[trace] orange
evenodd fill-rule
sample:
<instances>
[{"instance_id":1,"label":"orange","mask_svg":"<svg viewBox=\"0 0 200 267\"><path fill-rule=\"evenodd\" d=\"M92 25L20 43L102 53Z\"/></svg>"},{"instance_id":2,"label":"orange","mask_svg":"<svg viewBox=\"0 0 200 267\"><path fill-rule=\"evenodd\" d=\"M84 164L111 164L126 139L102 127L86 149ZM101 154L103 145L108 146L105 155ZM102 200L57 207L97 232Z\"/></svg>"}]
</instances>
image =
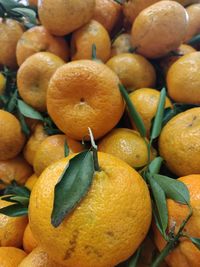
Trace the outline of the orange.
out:
<instances>
[{"instance_id":1,"label":"orange","mask_svg":"<svg viewBox=\"0 0 200 267\"><path fill-rule=\"evenodd\" d=\"M148 162L148 155L147 146L144 139L143 139L137 131L134 131L129 129L121 128L117 128L119 129L114 129L103 138L98 145L99 151L114 155L127 163L131 166L135 168L139 168L145 166Z\"/></svg>"},{"instance_id":2,"label":"orange","mask_svg":"<svg viewBox=\"0 0 200 267\"><path fill-rule=\"evenodd\" d=\"M144 87L152 87L155 85L156 79L156 74L154 69L150 62L149 62L143 57L139 55L128 53L122 53L124 54L120 54L113 57L107 62L107 66L113 70L118 76L122 84L126 87L128 91L133 91L136 89Z\"/></svg>"},{"instance_id":3,"label":"orange","mask_svg":"<svg viewBox=\"0 0 200 267\"><path fill-rule=\"evenodd\" d=\"M200 212L199 214L200 206L200 175L198 174L196 175L190 175L179 178L178 180L182 181L187 187L190 193L190 202L193 209L193 214L192 216L186 225L184 229L184 234L191 236L191 237L200 238ZM199 267L200 257L200 252L197 247L190 242L188 238L181 238L177 246L166 258L166 260L170 267ZM173 201L169 199L167 201L169 217L168 227L168 231L174 227L175 227L175 234L176 234L181 224L186 218L189 212L187 205L182 205ZM156 245L160 251L165 246L165 242L159 231L154 226L154 234Z\"/></svg>"},{"instance_id":4,"label":"orange","mask_svg":"<svg viewBox=\"0 0 200 267\"><path fill-rule=\"evenodd\" d=\"M199 33L200 33L200 4L197 3L197 4L190 5L190 6L186 8L187 14L188 12L189 20L188 26L184 41L185 42L189 41L191 38Z\"/></svg>"},{"instance_id":5,"label":"orange","mask_svg":"<svg viewBox=\"0 0 200 267\"><path fill-rule=\"evenodd\" d=\"M66 1L62 0L58 1L50 0L40 1L38 7L39 18L42 24L48 31L54 35L63 36L74 31L90 21L94 13L95 5L95 0L75 0L77 1L71 0Z\"/></svg>"},{"instance_id":6,"label":"orange","mask_svg":"<svg viewBox=\"0 0 200 267\"><path fill-rule=\"evenodd\" d=\"M119 19L121 11L121 6L113 0L96 0L96 4L94 13L93 18L95 20L102 24L108 32L112 32L111 31L114 27Z\"/></svg>"},{"instance_id":7,"label":"orange","mask_svg":"<svg viewBox=\"0 0 200 267\"><path fill-rule=\"evenodd\" d=\"M24 230L23 241L23 247L25 252L28 253L32 252L38 245L38 244L34 237L30 228L29 223L26 227L25 232Z\"/></svg>"},{"instance_id":8,"label":"orange","mask_svg":"<svg viewBox=\"0 0 200 267\"><path fill-rule=\"evenodd\" d=\"M98 22L92 19L89 23L80 28L72 34L71 45L71 54L72 60L87 59L92 59L92 45L96 45L96 53L97 59L99 59L103 61L104 62L108 60L110 56L111 48L111 41L109 35L107 31L103 26L103 25Z\"/></svg>"},{"instance_id":9,"label":"orange","mask_svg":"<svg viewBox=\"0 0 200 267\"><path fill-rule=\"evenodd\" d=\"M34 173L33 175L28 178L25 184L25 188L26 187L31 191L36 182L38 178Z\"/></svg>"},{"instance_id":10,"label":"orange","mask_svg":"<svg viewBox=\"0 0 200 267\"><path fill-rule=\"evenodd\" d=\"M28 0L29 5L33 6L37 6L38 2L38 0Z\"/></svg>"},{"instance_id":11,"label":"orange","mask_svg":"<svg viewBox=\"0 0 200 267\"><path fill-rule=\"evenodd\" d=\"M19 93L25 102L30 105L34 108L40 111L46 111L46 94L49 83L51 77L58 68L64 64L63 60L57 56L51 53L47 52L41 52L31 55L33 56L28 57L25 61L20 67L17 74L17 82Z\"/></svg>"},{"instance_id":12,"label":"orange","mask_svg":"<svg viewBox=\"0 0 200 267\"><path fill-rule=\"evenodd\" d=\"M3 214L0 214L0 246L10 247L8 246L19 247L19 249L22 245L23 236L27 223L27 218L26 216L20 217L10 217ZM14 204L1 199L0 200L0 208L4 208L5 207ZM0 262L1 264L1 260Z\"/></svg>"},{"instance_id":13,"label":"orange","mask_svg":"<svg viewBox=\"0 0 200 267\"><path fill-rule=\"evenodd\" d=\"M42 248L38 247L32 251L29 255L25 257L23 261L22 261L18 267L64 267L64 266L57 263L51 259L50 258L48 254Z\"/></svg>"},{"instance_id":14,"label":"orange","mask_svg":"<svg viewBox=\"0 0 200 267\"><path fill-rule=\"evenodd\" d=\"M9 19L4 19L0 18L0 44L1 48L0 59L0 65L5 65L10 68L15 68L17 67L16 56L16 46L19 39L23 33L23 29L20 23L15 20Z\"/></svg>"},{"instance_id":15,"label":"orange","mask_svg":"<svg viewBox=\"0 0 200 267\"><path fill-rule=\"evenodd\" d=\"M33 173L31 166L20 156L17 157L9 160L1 161L0 162L0 179L7 185L11 183L14 180L21 185L23 185L31 174ZM2 187L1 185L0 188Z\"/></svg>"},{"instance_id":16,"label":"orange","mask_svg":"<svg viewBox=\"0 0 200 267\"><path fill-rule=\"evenodd\" d=\"M19 154L22 149L25 142L25 137L22 131L20 123L16 117L10 113L1 109L0 110L0 160L5 160L13 158Z\"/></svg>"},{"instance_id":17,"label":"orange","mask_svg":"<svg viewBox=\"0 0 200 267\"><path fill-rule=\"evenodd\" d=\"M142 88L133 92L129 95L132 102L137 111L140 115L144 123L147 132L148 137L150 133L152 119L153 119L156 114L157 109L160 96L160 92L154 89L148 88ZM172 107L172 103L167 96L165 104L165 108ZM132 122L133 128L134 126L134 122Z\"/></svg>"},{"instance_id":18,"label":"orange","mask_svg":"<svg viewBox=\"0 0 200 267\"><path fill-rule=\"evenodd\" d=\"M67 61L69 56L69 48L67 42L61 37L56 37L52 35L42 26L37 26L28 30L22 35L17 44L16 54L17 58L17 61L19 66L29 57L34 54L38 52L49 52L54 54L58 56L65 61Z\"/></svg>"},{"instance_id":19,"label":"orange","mask_svg":"<svg viewBox=\"0 0 200 267\"><path fill-rule=\"evenodd\" d=\"M4 93L6 84L6 80L5 76L1 73L0 74L0 96Z\"/></svg>"},{"instance_id":20,"label":"orange","mask_svg":"<svg viewBox=\"0 0 200 267\"><path fill-rule=\"evenodd\" d=\"M38 147L42 142L44 140L48 137L47 133L45 132L44 127L41 123L38 123L34 129L34 131L30 137L24 148L23 153L23 154L25 158L29 163L29 164L33 165L33 163L36 151L37 151Z\"/></svg>"},{"instance_id":21,"label":"orange","mask_svg":"<svg viewBox=\"0 0 200 267\"><path fill-rule=\"evenodd\" d=\"M169 96L176 102L185 103L196 104L200 104L200 89L199 91L200 83L200 75L199 71L200 65L200 52L194 52L185 55L175 62L170 68L167 74L167 87Z\"/></svg>"},{"instance_id":22,"label":"orange","mask_svg":"<svg viewBox=\"0 0 200 267\"><path fill-rule=\"evenodd\" d=\"M49 114L59 129L65 133L68 136L74 139L81 140L85 138L89 139L88 132L88 127L91 128L96 139L101 137L111 130L119 121L124 111L124 103L118 87L119 81L117 75L113 72L104 64L89 60L82 60L71 62L58 69L54 76L51 79L47 94L47 105Z\"/></svg>"},{"instance_id":23,"label":"orange","mask_svg":"<svg viewBox=\"0 0 200 267\"><path fill-rule=\"evenodd\" d=\"M199 129L200 125L200 108L193 108L188 110L177 115L173 118L166 124L162 130L159 140L159 148L160 154L166 162L166 164L171 171L177 175L180 176L192 174L200 174L200 152L199 154L200 146L200 141L199 143L200 133Z\"/></svg>"},{"instance_id":24,"label":"orange","mask_svg":"<svg viewBox=\"0 0 200 267\"><path fill-rule=\"evenodd\" d=\"M48 167L41 175L31 194L29 212L30 226L36 239L52 258L67 267L75 267L90 266L101 267L114 266L125 260L135 252L147 233L151 222L151 202L147 186L141 176L125 162L111 155L99 152L98 155L101 172L95 172L92 185L88 193L75 210L55 229L51 224L51 214L53 206L54 192L54 188L67 163L71 157L63 159Z\"/></svg>"},{"instance_id":25,"label":"orange","mask_svg":"<svg viewBox=\"0 0 200 267\"><path fill-rule=\"evenodd\" d=\"M68 146L70 154L71 153L75 153L79 152L83 150L83 147L80 142L74 140L65 136L66 135L52 135L45 139L38 147L37 151L35 155L34 162L33 167L34 165L34 170L37 176L39 176L46 167L60 159L65 158L64 145L66 141Z\"/></svg>"},{"instance_id":26,"label":"orange","mask_svg":"<svg viewBox=\"0 0 200 267\"><path fill-rule=\"evenodd\" d=\"M111 48L111 55L112 57L119 54L124 53L128 53L130 51L131 47L131 35L127 33L123 33L119 35L113 42Z\"/></svg>"},{"instance_id":27,"label":"orange","mask_svg":"<svg viewBox=\"0 0 200 267\"><path fill-rule=\"evenodd\" d=\"M11 247L0 247L0 261L1 267L18 267L21 261L26 257L26 253L22 250L17 248Z\"/></svg>"}]
</instances>

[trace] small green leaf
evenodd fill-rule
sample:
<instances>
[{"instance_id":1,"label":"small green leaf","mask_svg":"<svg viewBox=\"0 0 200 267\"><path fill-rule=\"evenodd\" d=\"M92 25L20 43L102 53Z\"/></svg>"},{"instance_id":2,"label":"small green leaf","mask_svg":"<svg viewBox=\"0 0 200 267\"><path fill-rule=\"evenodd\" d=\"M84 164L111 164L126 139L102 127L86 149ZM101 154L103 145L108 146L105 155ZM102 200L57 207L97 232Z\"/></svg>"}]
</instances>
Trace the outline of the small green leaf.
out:
<instances>
[{"instance_id":1,"label":"small green leaf","mask_svg":"<svg viewBox=\"0 0 200 267\"><path fill-rule=\"evenodd\" d=\"M15 201L20 204L28 208L29 202L29 198L21 196L13 196L9 199Z\"/></svg>"},{"instance_id":2,"label":"small green leaf","mask_svg":"<svg viewBox=\"0 0 200 267\"><path fill-rule=\"evenodd\" d=\"M200 34L199 34L195 36L187 42L187 44L192 45L194 45L200 43Z\"/></svg>"},{"instance_id":3,"label":"small green leaf","mask_svg":"<svg viewBox=\"0 0 200 267\"><path fill-rule=\"evenodd\" d=\"M28 215L28 208L23 206L24 205L18 204L13 204L15 205L10 205L6 207L0 209L0 214L2 214L6 215L10 217L17 217L24 216Z\"/></svg>"},{"instance_id":4,"label":"small green leaf","mask_svg":"<svg viewBox=\"0 0 200 267\"><path fill-rule=\"evenodd\" d=\"M6 196L8 195L1 197L1 201L2 200L13 203L19 203L17 201L12 199L13 196L12 195L10 196Z\"/></svg>"},{"instance_id":5,"label":"small green leaf","mask_svg":"<svg viewBox=\"0 0 200 267\"><path fill-rule=\"evenodd\" d=\"M19 110L18 108L18 116L21 126L23 133L27 136L31 135L30 134L30 130L27 124L23 115Z\"/></svg>"},{"instance_id":6,"label":"small green leaf","mask_svg":"<svg viewBox=\"0 0 200 267\"><path fill-rule=\"evenodd\" d=\"M165 231L163 231L162 226L159 215L158 214L158 213L155 203L154 204L152 200L152 206L153 218L154 216L155 223L159 231L165 239L166 240L167 240L167 236Z\"/></svg>"},{"instance_id":7,"label":"small green leaf","mask_svg":"<svg viewBox=\"0 0 200 267\"><path fill-rule=\"evenodd\" d=\"M66 158L69 154L69 148L67 142L67 140L65 140L64 147L64 155Z\"/></svg>"},{"instance_id":8,"label":"small green leaf","mask_svg":"<svg viewBox=\"0 0 200 267\"><path fill-rule=\"evenodd\" d=\"M23 101L19 99L17 101L18 108L21 113L24 116L29 118L43 121L44 119L42 115L37 111Z\"/></svg>"},{"instance_id":9,"label":"small green leaf","mask_svg":"<svg viewBox=\"0 0 200 267\"><path fill-rule=\"evenodd\" d=\"M149 170L151 174L158 174L160 170L161 166L163 162L163 158L161 157L156 157L149 165Z\"/></svg>"},{"instance_id":10,"label":"small green leaf","mask_svg":"<svg viewBox=\"0 0 200 267\"><path fill-rule=\"evenodd\" d=\"M144 137L146 136L146 129L143 122L141 117L137 111L136 110L131 100L130 99L129 95L126 90L124 86L121 84L119 84L119 88L122 95L125 101L130 115L132 120L133 120L137 128L140 133L141 136Z\"/></svg>"},{"instance_id":11,"label":"small green leaf","mask_svg":"<svg viewBox=\"0 0 200 267\"><path fill-rule=\"evenodd\" d=\"M64 219L78 204L87 193L91 185L93 179L94 173L94 165L93 156L91 151L85 151L80 153L70 160L59 180L55 187L54 196L54 204L52 213L51 218L51 222L54 227L58 227Z\"/></svg>"},{"instance_id":12,"label":"small green leaf","mask_svg":"<svg viewBox=\"0 0 200 267\"><path fill-rule=\"evenodd\" d=\"M200 250L200 238L189 237L189 238L196 247Z\"/></svg>"},{"instance_id":13,"label":"small green leaf","mask_svg":"<svg viewBox=\"0 0 200 267\"><path fill-rule=\"evenodd\" d=\"M12 184L8 185L4 191L4 194L7 195L15 195L24 197L29 198L30 196L30 190L28 188L21 186L20 186L14 181L13 180Z\"/></svg>"},{"instance_id":14,"label":"small green leaf","mask_svg":"<svg viewBox=\"0 0 200 267\"><path fill-rule=\"evenodd\" d=\"M19 7L17 6L19 5L16 1L12 0L0 0L0 4L3 6L6 11L8 11L12 9L13 8Z\"/></svg>"},{"instance_id":15,"label":"small green leaf","mask_svg":"<svg viewBox=\"0 0 200 267\"><path fill-rule=\"evenodd\" d=\"M157 110L153 124L150 136L150 140L153 140L158 137L161 131L162 127L163 116L164 112L166 97L166 89L164 88L161 90L160 97Z\"/></svg>"},{"instance_id":16,"label":"small green leaf","mask_svg":"<svg viewBox=\"0 0 200 267\"><path fill-rule=\"evenodd\" d=\"M13 112L16 107L17 103L17 100L18 92L19 91L15 90L10 99L8 103L7 104L6 110L11 113L12 112Z\"/></svg>"},{"instance_id":17,"label":"small green leaf","mask_svg":"<svg viewBox=\"0 0 200 267\"><path fill-rule=\"evenodd\" d=\"M92 44L92 60L96 60L97 59L96 50L96 45L94 44Z\"/></svg>"},{"instance_id":18,"label":"small green leaf","mask_svg":"<svg viewBox=\"0 0 200 267\"><path fill-rule=\"evenodd\" d=\"M133 256L128 260L127 267L137 267L138 266L138 262L141 252L141 247L139 247L139 248Z\"/></svg>"},{"instance_id":19,"label":"small green leaf","mask_svg":"<svg viewBox=\"0 0 200 267\"><path fill-rule=\"evenodd\" d=\"M12 11L14 11L14 12L19 14L27 19L28 19L29 22L33 24L34 24L38 23L36 21L36 14L32 9L26 8L22 8L16 7L18 8L13 8Z\"/></svg>"},{"instance_id":20,"label":"small green leaf","mask_svg":"<svg viewBox=\"0 0 200 267\"><path fill-rule=\"evenodd\" d=\"M160 186L164 191L167 197L168 198L173 199L173 200L182 204L186 204L186 205L190 203L190 197L188 189L184 183L178 180L173 179L166 176L161 175L157 174L154 174L153 176L155 180Z\"/></svg>"}]
</instances>

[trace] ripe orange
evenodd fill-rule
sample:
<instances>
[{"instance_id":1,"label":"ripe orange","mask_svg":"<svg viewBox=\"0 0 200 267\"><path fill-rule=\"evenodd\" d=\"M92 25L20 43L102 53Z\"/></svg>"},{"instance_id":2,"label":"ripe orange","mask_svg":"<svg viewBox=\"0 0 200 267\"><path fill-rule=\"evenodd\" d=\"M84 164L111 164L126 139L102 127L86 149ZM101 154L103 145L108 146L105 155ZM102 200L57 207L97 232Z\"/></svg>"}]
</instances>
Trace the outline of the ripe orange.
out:
<instances>
[{"instance_id":1,"label":"ripe orange","mask_svg":"<svg viewBox=\"0 0 200 267\"><path fill-rule=\"evenodd\" d=\"M17 248L11 247L0 247L0 259L1 267L18 267L21 261L26 257L26 253L22 250Z\"/></svg>"},{"instance_id":2,"label":"ripe orange","mask_svg":"<svg viewBox=\"0 0 200 267\"><path fill-rule=\"evenodd\" d=\"M0 96L4 93L6 84L6 80L5 76L1 73L0 74Z\"/></svg>"},{"instance_id":3,"label":"ripe orange","mask_svg":"<svg viewBox=\"0 0 200 267\"><path fill-rule=\"evenodd\" d=\"M95 0L75 0L77 1L71 0L66 1L62 0L58 1L50 0L40 1L38 7L39 18L42 24L48 31L54 35L59 36L63 36L70 33L79 28L90 21L94 13L95 5Z\"/></svg>"},{"instance_id":4,"label":"ripe orange","mask_svg":"<svg viewBox=\"0 0 200 267\"><path fill-rule=\"evenodd\" d=\"M28 178L25 184L25 188L26 186L30 191L34 188L33 187L35 184L38 178L34 173L33 175Z\"/></svg>"},{"instance_id":5,"label":"ripe orange","mask_svg":"<svg viewBox=\"0 0 200 267\"><path fill-rule=\"evenodd\" d=\"M0 110L0 160L5 160L13 158L19 154L22 149L25 142L25 137L23 133L22 132L20 123L16 117L10 113L1 109Z\"/></svg>"},{"instance_id":6,"label":"ripe orange","mask_svg":"<svg viewBox=\"0 0 200 267\"><path fill-rule=\"evenodd\" d=\"M123 33L121 34L116 38L112 44L111 49L111 55L112 57L119 54L124 53L128 53L131 47L131 35L127 33Z\"/></svg>"},{"instance_id":7,"label":"ripe orange","mask_svg":"<svg viewBox=\"0 0 200 267\"><path fill-rule=\"evenodd\" d=\"M25 61L20 67L17 74L17 82L19 93L25 102L30 105L36 109L40 111L46 111L46 94L49 83L51 77L58 68L64 64L63 60L57 56L51 53L47 52L41 52L31 55L33 56L28 57Z\"/></svg>"},{"instance_id":8,"label":"ripe orange","mask_svg":"<svg viewBox=\"0 0 200 267\"><path fill-rule=\"evenodd\" d=\"M185 55L175 62L170 68L167 74L167 87L169 95L174 101L182 103L199 104L200 104L200 89L199 91L200 83L200 76L199 72L200 64L200 52L194 52Z\"/></svg>"},{"instance_id":9,"label":"ripe orange","mask_svg":"<svg viewBox=\"0 0 200 267\"><path fill-rule=\"evenodd\" d=\"M188 26L184 41L185 42L189 41L192 37L199 33L200 33L200 4L198 3L196 4L190 5L190 6L186 8L187 14L188 12L189 20Z\"/></svg>"},{"instance_id":10,"label":"ripe orange","mask_svg":"<svg viewBox=\"0 0 200 267\"><path fill-rule=\"evenodd\" d=\"M128 53L122 53L124 54L120 54L113 57L106 63L108 67L112 69L118 76L122 84L126 87L128 91L133 91L136 89L146 87L152 87L155 85L156 79L156 74L154 69L150 62L149 62L143 57L139 55Z\"/></svg>"},{"instance_id":11,"label":"ripe orange","mask_svg":"<svg viewBox=\"0 0 200 267\"><path fill-rule=\"evenodd\" d=\"M26 216L20 217L11 217L1 214L0 215L0 246L10 247L8 246L19 247L19 249L22 245L23 236L27 223L27 218ZM5 207L14 204L1 199L0 200L0 208L4 208ZM0 262L1 264L1 260Z\"/></svg>"},{"instance_id":12,"label":"ripe orange","mask_svg":"<svg viewBox=\"0 0 200 267\"><path fill-rule=\"evenodd\" d=\"M0 59L0 65L4 65L9 67L10 68L15 68L17 67L16 56L16 46L19 39L23 33L23 29L20 23L15 20L9 19L4 19L0 18L0 44L1 48Z\"/></svg>"},{"instance_id":13,"label":"ripe orange","mask_svg":"<svg viewBox=\"0 0 200 267\"><path fill-rule=\"evenodd\" d=\"M199 143L200 133L199 129L200 125L200 108L193 108L188 110L177 115L173 118L166 124L162 130L159 140L159 148L160 154L164 159L168 168L178 176L193 174L200 174L200 152L199 154L200 146L200 141Z\"/></svg>"},{"instance_id":14,"label":"ripe orange","mask_svg":"<svg viewBox=\"0 0 200 267\"><path fill-rule=\"evenodd\" d=\"M103 25L98 22L92 19L89 23L80 28L74 32L73 31L71 42L71 54L72 60L87 59L92 59L92 44L96 45L96 53L97 59L99 59L103 61L104 62L108 60L110 56L111 50L111 43L109 35L107 31L103 26Z\"/></svg>"},{"instance_id":15,"label":"ripe orange","mask_svg":"<svg viewBox=\"0 0 200 267\"><path fill-rule=\"evenodd\" d=\"M144 123L147 132L148 137L150 133L152 119L153 119L156 114L157 109L160 96L160 92L154 89L148 88L142 88L133 92L129 95L132 102L137 111L140 115ZM172 107L172 104L168 97L166 99L165 108ZM131 120L133 128L135 128L134 124Z\"/></svg>"},{"instance_id":16,"label":"ripe orange","mask_svg":"<svg viewBox=\"0 0 200 267\"><path fill-rule=\"evenodd\" d=\"M33 6L37 6L38 4L38 0L28 0L29 5Z\"/></svg>"},{"instance_id":17,"label":"ripe orange","mask_svg":"<svg viewBox=\"0 0 200 267\"><path fill-rule=\"evenodd\" d=\"M60 134L61 135L53 135L48 137L38 146L37 151L34 158L34 164L33 164L36 175L39 176L43 171L43 170L51 164L65 157L64 146L64 145L66 141L68 146L70 154L71 153L75 153L83 151L83 147L80 142L79 142Z\"/></svg>"},{"instance_id":18,"label":"ripe orange","mask_svg":"<svg viewBox=\"0 0 200 267\"><path fill-rule=\"evenodd\" d=\"M38 245L37 241L36 241L30 228L29 223L26 227L25 232L24 230L23 241L23 248L26 253L29 253L33 251Z\"/></svg>"},{"instance_id":19,"label":"ripe orange","mask_svg":"<svg viewBox=\"0 0 200 267\"><path fill-rule=\"evenodd\" d=\"M19 66L29 57L34 54L40 52L49 52L54 54L58 56L65 61L67 61L69 56L69 48L67 42L61 37L56 37L52 35L42 26L37 26L30 29L23 33L17 44L16 52L17 60Z\"/></svg>"},{"instance_id":20,"label":"ripe orange","mask_svg":"<svg viewBox=\"0 0 200 267\"><path fill-rule=\"evenodd\" d=\"M100 267L114 266L123 261L132 255L144 238L149 228L151 220L151 203L148 189L144 181L138 173L126 163L119 159L111 155L99 152L98 154L101 171L95 173L92 186L86 196L69 216L67 216L59 227L55 228L51 225L51 214L53 206L54 192L54 188L67 163L71 157L63 159L48 167L41 175L31 194L29 210L30 227L36 239L49 254L53 259L66 266L71 267L91 266Z\"/></svg>"},{"instance_id":21,"label":"ripe orange","mask_svg":"<svg viewBox=\"0 0 200 267\"><path fill-rule=\"evenodd\" d=\"M199 224L200 218L199 209L200 211L200 175L198 174L196 175L190 175L183 177L179 178L178 180L182 181L187 187L190 193L190 202L193 209L193 214L192 216L186 225L184 230L184 234L191 236L191 237L200 238ZM189 239L185 238L181 238L180 242L176 248L165 258L170 267L199 267L200 257L200 252L197 247L195 247ZM168 231L175 227L175 234L176 234L181 224L186 218L189 212L188 207L184 205L179 204L169 199L167 201L169 217ZM156 245L160 251L165 246L165 242L160 233L154 226L154 234Z\"/></svg>"},{"instance_id":22,"label":"ripe orange","mask_svg":"<svg viewBox=\"0 0 200 267\"><path fill-rule=\"evenodd\" d=\"M58 69L51 79L47 94L47 102L48 112L59 129L65 133L68 136L74 139L81 140L85 138L89 139L88 132L88 127L91 128L96 139L101 137L111 130L119 121L124 111L124 103L118 87L119 80L116 74L113 72L104 64L89 60L81 60L77 61L71 62Z\"/></svg>"}]
</instances>

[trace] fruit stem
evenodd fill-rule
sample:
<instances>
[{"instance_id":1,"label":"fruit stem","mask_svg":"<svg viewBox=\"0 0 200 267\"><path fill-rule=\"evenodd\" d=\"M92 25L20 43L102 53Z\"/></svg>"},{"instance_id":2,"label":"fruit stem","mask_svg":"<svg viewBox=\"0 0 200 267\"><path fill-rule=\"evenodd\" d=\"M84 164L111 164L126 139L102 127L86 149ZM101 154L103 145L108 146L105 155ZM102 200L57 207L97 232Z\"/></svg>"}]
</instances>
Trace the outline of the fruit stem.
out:
<instances>
[{"instance_id":1,"label":"fruit stem","mask_svg":"<svg viewBox=\"0 0 200 267\"><path fill-rule=\"evenodd\" d=\"M100 172L101 170L99 165L98 156L98 148L96 144L95 143L94 137L91 129L88 127L90 138L92 147L93 157L94 163L94 167L95 171L96 171Z\"/></svg>"}]
</instances>

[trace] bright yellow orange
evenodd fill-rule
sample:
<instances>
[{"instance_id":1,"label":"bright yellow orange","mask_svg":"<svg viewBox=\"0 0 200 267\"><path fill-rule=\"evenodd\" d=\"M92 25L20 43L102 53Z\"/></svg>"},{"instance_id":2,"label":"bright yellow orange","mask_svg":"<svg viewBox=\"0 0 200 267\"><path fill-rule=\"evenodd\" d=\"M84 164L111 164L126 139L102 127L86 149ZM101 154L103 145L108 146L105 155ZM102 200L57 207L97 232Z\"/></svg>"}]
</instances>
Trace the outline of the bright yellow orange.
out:
<instances>
[{"instance_id":1,"label":"bright yellow orange","mask_svg":"<svg viewBox=\"0 0 200 267\"><path fill-rule=\"evenodd\" d=\"M200 108L193 108L188 110L177 115L173 118L166 124L162 130L159 140L159 148L160 154L164 159L169 169L174 173L179 176L187 175L192 174L200 174L200 152L199 154L200 146L200 141L199 143L200 133L199 129L200 125Z\"/></svg>"},{"instance_id":2,"label":"bright yellow orange","mask_svg":"<svg viewBox=\"0 0 200 267\"><path fill-rule=\"evenodd\" d=\"M43 171L43 170L51 164L65 157L64 147L65 143L66 142L68 146L70 155L72 153L82 152L83 148L83 147L80 142L79 142L60 134L61 135L54 135L50 136L43 141L38 147L36 154L35 154L33 166L34 166L34 170L37 176L39 176Z\"/></svg>"},{"instance_id":3,"label":"bright yellow orange","mask_svg":"<svg viewBox=\"0 0 200 267\"><path fill-rule=\"evenodd\" d=\"M176 102L185 103L196 104L200 104L200 89L199 91L200 83L200 76L199 72L200 64L200 52L194 52L185 55L175 62L170 68L167 74L167 87L169 96Z\"/></svg>"},{"instance_id":4,"label":"bright yellow orange","mask_svg":"<svg viewBox=\"0 0 200 267\"><path fill-rule=\"evenodd\" d=\"M131 47L131 35L127 33L123 33L121 34L116 38L112 44L111 49L111 57L112 57L119 54L124 53L128 53L130 51Z\"/></svg>"},{"instance_id":5,"label":"bright yellow orange","mask_svg":"<svg viewBox=\"0 0 200 267\"><path fill-rule=\"evenodd\" d=\"M124 110L124 103L118 87L119 81L118 76L104 64L89 60L80 60L78 61L70 62L57 70L57 71L51 79L47 94L47 105L49 114L59 129L65 133L68 136L74 139L81 140L84 138L89 139L88 132L88 127L91 128L96 139L101 137L111 130L119 122Z\"/></svg>"},{"instance_id":6,"label":"bright yellow orange","mask_svg":"<svg viewBox=\"0 0 200 267\"><path fill-rule=\"evenodd\" d=\"M200 4L198 3L196 4L190 5L190 6L186 8L186 10L188 14L189 18L189 22L188 25L187 30L184 41L185 42L189 41L192 37L199 33L200 33Z\"/></svg>"},{"instance_id":7,"label":"bright yellow orange","mask_svg":"<svg viewBox=\"0 0 200 267\"><path fill-rule=\"evenodd\" d=\"M25 188L26 186L30 191L34 188L33 187L35 184L38 178L36 175L37 174L34 174L28 178L25 184Z\"/></svg>"},{"instance_id":8,"label":"bright yellow orange","mask_svg":"<svg viewBox=\"0 0 200 267\"><path fill-rule=\"evenodd\" d=\"M124 54L120 54L113 57L106 63L108 67L112 69L118 76L122 84L126 87L128 91L133 91L140 88L147 87L152 87L155 85L156 79L156 74L154 69L150 62L149 62L143 57L139 55L128 53L122 53Z\"/></svg>"},{"instance_id":9,"label":"bright yellow orange","mask_svg":"<svg viewBox=\"0 0 200 267\"><path fill-rule=\"evenodd\" d=\"M109 59L111 51L111 41L109 35L107 31L103 26L103 25L98 22L92 19L89 23L80 28L72 34L71 45L71 54L72 60L88 59L92 59L92 45L94 44L96 47L96 53L97 59L99 59L104 62L105 62Z\"/></svg>"},{"instance_id":10,"label":"bright yellow orange","mask_svg":"<svg viewBox=\"0 0 200 267\"><path fill-rule=\"evenodd\" d=\"M160 92L154 89L148 88L142 88L133 92L129 95L132 102L137 111L140 115L144 123L147 132L148 137L150 133L152 119L153 119L156 114L157 109L160 96ZM172 107L172 104L168 97L166 99L165 108ZM131 121L133 127L135 128L134 124L135 123Z\"/></svg>"},{"instance_id":11,"label":"bright yellow orange","mask_svg":"<svg viewBox=\"0 0 200 267\"><path fill-rule=\"evenodd\" d=\"M0 110L0 160L5 160L13 158L19 154L22 149L25 142L25 137L22 131L20 123L16 117L10 113L1 109Z\"/></svg>"},{"instance_id":12,"label":"bright yellow orange","mask_svg":"<svg viewBox=\"0 0 200 267\"><path fill-rule=\"evenodd\" d=\"M1 267L18 267L21 262L26 256L27 255L23 250L13 247L0 247L0 259Z\"/></svg>"},{"instance_id":13,"label":"bright yellow orange","mask_svg":"<svg viewBox=\"0 0 200 267\"><path fill-rule=\"evenodd\" d=\"M46 94L48 87L50 79L57 69L65 63L62 59L55 55L51 53L47 52L41 52L31 55L33 56L28 57L20 67L17 74L17 82L19 93L25 102L30 105L36 109L40 111L46 111Z\"/></svg>"},{"instance_id":14,"label":"bright yellow orange","mask_svg":"<svg viewBox=\"0 0 200 267\"><path fill-rule=\"evenodd\" d=\"M133 254L146 235L148 231L151 220L151 202L147 186L141 176L125 162L111 155L99 152L98 155L101 171L95 173L92 186L86 196L72 213L55 229L51 224L51 215L53 204L55 183L56 184L66 165L71 157L63 159L50 166L44 171L33 189L30 200L29 212L30 226L35 238L54 260L66 266L71 267L91 266L100 267L115 266L126 259Z\"/></svg>"},{"instance_id":15,"label":"bright yellow orange","mask_svg":"<svg viewBox=\"0 0 200 267\"><path fill-rule=\"evenodd\" d=\"M40 52L49 52L54 54L58 56L65 61L67 61L69 56L69 48L67 42L61 37L57 37L52 35L42 26L37 26L30 29L23 33L17 44L16 52L17 60L19 66L29 57L34 54Z\"/></svg>"},{"instance_id":16,"label":"bright yellow orange","mask_svg":"<svg viewBox=\"0 0 200 267\"><path fill-rule=\"evenodd\" d=\"M0 246L10 247L8 246L16 247L20 248L22 245L23 236L27 223L27 218L26 216L20 217L11 217L1 214L0 215ZM14 204L1 199L0 200L0 208L4 208L5 207ZM1 264L1 259L0 262Z\"/></svg>"},{"instance_id":17,"label":"bright yellow orange","mask_svg":"<svg viewBox=\"0 0 200 267\"><path fill-rule=\"evenodd\" d=\"M5 76L1 73L0 74L0 95L2 95L4 93L6 84L6 80Z\"/></svg>"},{"instance_id":18,"label":"bright yellow orange","mask_svg":"<svg viewBox=\"0 0 200 267\"><path fill-rule=\"evenodd\" d=\"M199 214L200 206L200 175L198 174L196 175L190 175L183 177L179 178L178 180L182 181L187 187L190 193L190 202L193 209L193 214L186 226L185 225L184 234L188 235L192 237L200 238L200 212ZM190 242L188 238L181 238L180 242L176 248L165 258L170 267L199 267L200 257L200 252L197 247ZM175 234L176 234L181 224L186 218L189 212L188 207L184 205L179 204L169 199L167 202L169 215L168 230L175 227ZM156 244L159 250L162 250L166 243L162 237L159 231L154 226L154 236Z\"/></svg>"},{"instance_id":19,"label":"bright yellow orange","mask_svg":"<svg viewBox=\"0 0 200 267\"><path fill-rule=\"evenodd\" d=\"M25 232L24 230L23 241L23 248L26 253L31 253L38 245L38 244L34 237L30 228L29 223L26 227ZM28 265L26 266L28 267Z\"/></svg>"}]
</instances>

